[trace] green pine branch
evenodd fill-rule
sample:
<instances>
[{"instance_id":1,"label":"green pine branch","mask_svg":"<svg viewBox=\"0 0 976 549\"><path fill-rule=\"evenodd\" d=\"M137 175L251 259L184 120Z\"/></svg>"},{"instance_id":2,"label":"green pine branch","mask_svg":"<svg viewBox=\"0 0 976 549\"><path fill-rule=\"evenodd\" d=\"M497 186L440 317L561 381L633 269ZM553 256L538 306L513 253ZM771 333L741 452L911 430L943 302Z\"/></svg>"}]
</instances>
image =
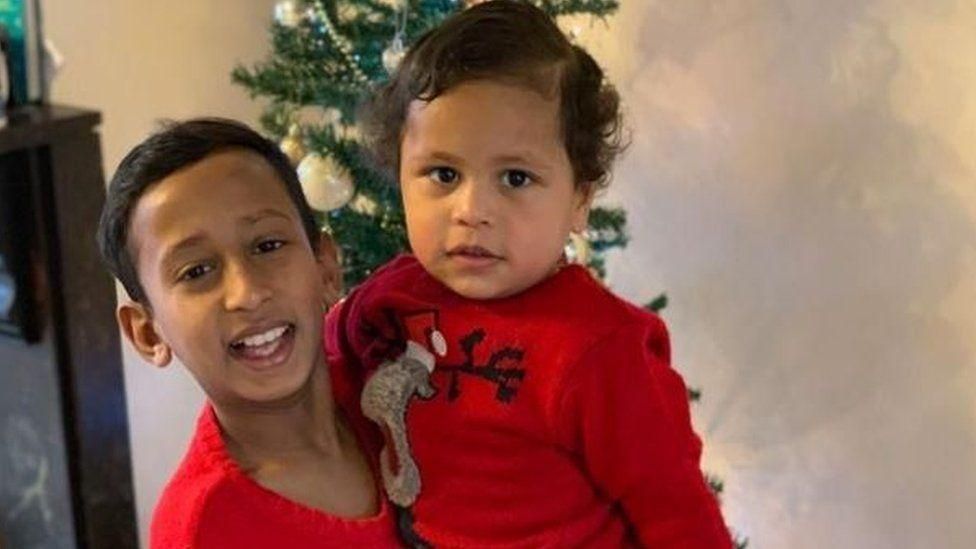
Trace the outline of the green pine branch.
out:
<instances>
[{"instance_id":1,"label":"green pine branch","mask_svg":"<svg viewBox=\"0 0 976 549\"><path fill-rule=\"evenodd\" d=\"M568 15L583 14L588 14L600 17L610 15L618 9L620 3L616 0L533 0L533 4L540 8L551 16L555 17Z\"/></svg>"}]
</instances>

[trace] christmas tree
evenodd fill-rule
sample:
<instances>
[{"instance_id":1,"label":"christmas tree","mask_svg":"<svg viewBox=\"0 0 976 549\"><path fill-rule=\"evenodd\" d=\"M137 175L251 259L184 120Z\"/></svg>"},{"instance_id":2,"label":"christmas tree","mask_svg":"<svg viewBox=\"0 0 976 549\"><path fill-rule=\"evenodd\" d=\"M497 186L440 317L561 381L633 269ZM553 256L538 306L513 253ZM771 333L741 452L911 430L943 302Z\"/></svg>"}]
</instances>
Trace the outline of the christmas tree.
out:
<instances>
[{"instance_id":1,"label":"christmas tree","mask_svg":"<svg viewBox=\"0 0 976 549\"><path fill-rule=\"evenodd\" d=\"M231 75L254 96L269 101L260 121L265 131L279 143L296 166L307 198L318 214L318 221L339 245L346 289L352 288L382 264L408 248L403 212L396 182L375 167L357 130L357 109L367 96L394 72L410 44L453 13L484 0L282 0L276 4L271 29L272 48L269 58L250 67L238 66ZM596 207L591 210L588 230L566 247L570 260L587 265L602 278L606 251L626 246L626 217L623 209ZM581 15L604 18L617 10L619 0L532 0L535 5L554 17ZM662 295L645 306L656 313L667 304ZM713 477L707 479L718 495L723 484ZM694 401L700 397L696 390L688 395ZM744 541L736 542L740 549L747 545Z\"/></svg>"}]
</instances>

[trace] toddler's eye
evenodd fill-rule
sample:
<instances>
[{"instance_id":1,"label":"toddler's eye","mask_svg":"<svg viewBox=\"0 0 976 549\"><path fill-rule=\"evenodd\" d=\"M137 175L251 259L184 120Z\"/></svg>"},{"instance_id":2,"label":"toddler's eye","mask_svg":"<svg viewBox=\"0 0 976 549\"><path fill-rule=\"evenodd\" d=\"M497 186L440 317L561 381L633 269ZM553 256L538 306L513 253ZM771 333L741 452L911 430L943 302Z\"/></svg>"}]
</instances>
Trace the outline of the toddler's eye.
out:
<instances>
[{"instance_id":1,"label":"toddler's eye","mask_svg":"<svg viewBox=\"0 0 976 549\"><path fill-rule=\"evenodd\" d=\"M181 281L191 281L200 278L213 270L212 265L202 264L196 264L187 268L180 273L178 279Z\"/></svg>"},{"instance_id":2,"label":"toddler's eye","mask_svg":"<svg viewBox=\"0 0 976 549\"><path fill-rule=\"evenodd\" d=\"M447 185L455 183L459 176L457 171L448 167L437 167L430 170L429 175L430 178L437 183Z\"/></svg>"},{"instance_id":3,"label":"toddler's eye","mask_svg":"<svg viewBox=\"0 0 976 549\"><path fill-rule=\"evenodd\" d=\"M285 242L281 240L265 240L258 243L255 248L257 252L262 253L267 253L279 249L285 245Z\"/></svg>"},{"instance_id":4,"label":"toddler's eye","mask_svg":"<svg viewBox=\"0 0 976 549\"><path fill-rule=\"evenodd\" d=\"M503 181L506 186L513 188L520 188L532 183L532 177L527 172L520 170L507 170L503 176Z\"/></svg>"}]
</instances>

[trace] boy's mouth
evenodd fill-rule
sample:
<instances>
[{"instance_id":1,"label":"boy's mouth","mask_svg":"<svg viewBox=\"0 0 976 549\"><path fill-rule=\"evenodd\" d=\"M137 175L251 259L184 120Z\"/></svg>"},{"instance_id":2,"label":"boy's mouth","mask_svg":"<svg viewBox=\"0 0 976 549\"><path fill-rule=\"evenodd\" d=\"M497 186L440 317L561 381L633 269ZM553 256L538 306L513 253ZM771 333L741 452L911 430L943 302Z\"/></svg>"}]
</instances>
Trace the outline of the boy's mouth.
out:
<instances>
[{"instance_id":1,"label":"boy's mouth","mask_svg":"<svg viewBox=\"0 0 976 549\"><path fill-rule=\"evenodd\" d=\"M289 343L292 341L295 329L294 324L284 323L257 332L249 330L246 334L240 336L229 344L230 354L236 358L266 366L276 364L286 357L290 349Z\"/></svg>"}]
</instances>

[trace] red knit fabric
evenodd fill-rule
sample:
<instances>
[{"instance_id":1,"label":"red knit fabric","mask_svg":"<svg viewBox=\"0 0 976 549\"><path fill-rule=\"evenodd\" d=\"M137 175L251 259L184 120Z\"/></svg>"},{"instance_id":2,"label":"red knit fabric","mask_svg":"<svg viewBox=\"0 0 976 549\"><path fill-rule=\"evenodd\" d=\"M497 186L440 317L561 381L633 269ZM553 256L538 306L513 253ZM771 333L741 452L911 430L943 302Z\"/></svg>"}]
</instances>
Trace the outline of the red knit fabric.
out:
<instances>
[{"instance_id":1,"label":"red knit fabric","mask_svg":"<svg viewBox=\"0 0 976 549\"><path fill-rule=\"evenodd\" d=\"M334 516L292 501L259 485L244 473L229 456L221 436L213 408L208 403L202 411L189 449L177 471L168 483L154 512L150 534L150 546L154 549L298 549L364 547L377 548L400 547L391 512L384 499L379 515L364 519L346 519Z\"/></svg>"},{"instance_id":2,"label":"red knit fabric","mask_svg":"<svg viewBox=\"0 0 976 549\"><path fill-rule=\"evenodd\" d=\"M427 274L413 256L401 256L379 271L328 314L325 339L331 362L359 383L383 360L399 355L407 334L426 333L428 347L438 331L447 343L447 356L439 357L431 379L439 393L429 400L413 399L407 414L408 434L424 485L413 510L416 532L436 547L615 547L641 545L649 547L728 548L733 543L699 467L701 443L692 431L685 384L671 367L668 337L661 319L612 295L582 267L569 266L527 291L509 298L484 301L463 299Z\"/></svg>"}]
</instances>

